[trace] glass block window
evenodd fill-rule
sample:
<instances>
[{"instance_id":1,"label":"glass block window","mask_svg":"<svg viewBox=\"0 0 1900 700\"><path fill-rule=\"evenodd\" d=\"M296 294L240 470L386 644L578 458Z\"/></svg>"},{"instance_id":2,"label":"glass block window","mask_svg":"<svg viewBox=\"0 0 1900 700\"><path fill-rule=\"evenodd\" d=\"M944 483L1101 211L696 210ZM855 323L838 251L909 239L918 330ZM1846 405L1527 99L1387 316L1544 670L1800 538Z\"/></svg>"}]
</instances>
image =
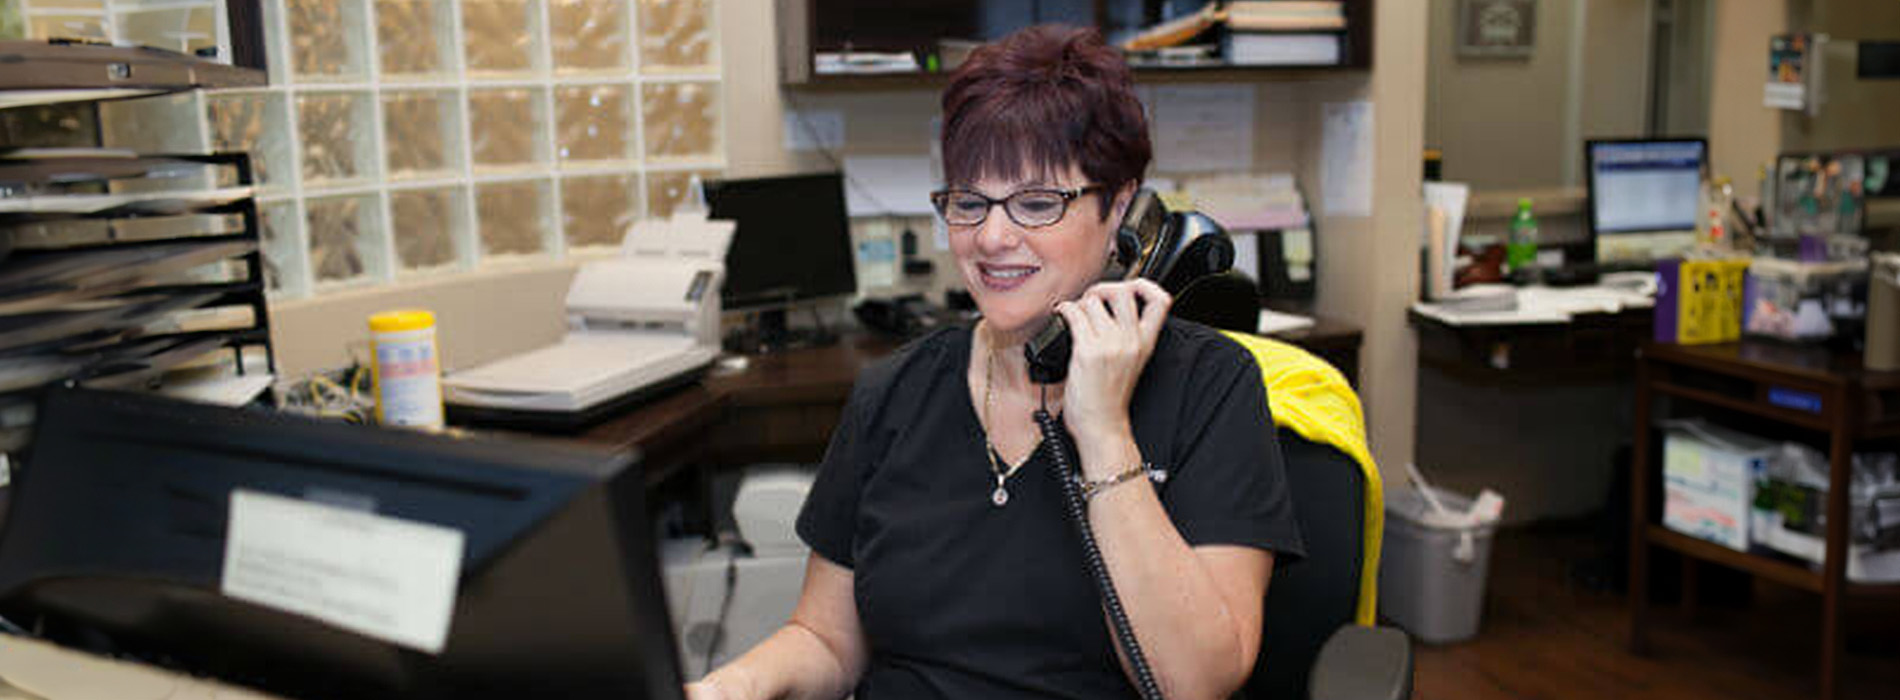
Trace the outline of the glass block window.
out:
<instances>
[{"instance_id":1,"label":"glass block window","mask_svg":"<svg viewBox=\"0 0 1900 700\"><path fill-rule=\"evenodd\" d=\"M725 169L722 75L714 0L263 0L270 86L109 103L99 111L99 132L105 145L149 152L249 151L253 156L265 246L267 280L274 298L295 298L502 263L553 259L615 249L628 226L641 217L664 217L688 197L691 177L714 178ZM222 0L15 0L28 9L26 31L33 37L68 36L139 41L185 50L228 45Z\"/></svg>"}]
</instances>

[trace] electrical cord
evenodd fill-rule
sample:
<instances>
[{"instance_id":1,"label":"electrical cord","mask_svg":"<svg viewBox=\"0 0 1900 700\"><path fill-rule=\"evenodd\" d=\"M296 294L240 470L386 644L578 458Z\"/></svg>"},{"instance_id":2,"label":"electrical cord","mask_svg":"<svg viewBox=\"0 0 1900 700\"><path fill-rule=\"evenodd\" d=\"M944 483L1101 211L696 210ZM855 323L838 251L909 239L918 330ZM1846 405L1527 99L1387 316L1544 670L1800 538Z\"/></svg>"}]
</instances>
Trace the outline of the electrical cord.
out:
<instances>
[{"instance_id":1,"label":"electrical cord","mask_svg":"<svg viewBox=\"0 0 1900 700\"><path fill-rule=\"evenodd\" d=\"M726 627L736 587L737 569L737 559L736 552L728 554L725 576L725 590L712 634L706 645L701 678L712 672L717 651L724 641Z\"/></svg>"},{"instance_id":2,"label":"electrical cord","mask_svg":"<svg viewBox=\"0 0 1900 700\"><path fill-rule=\"evenodd\" d=\"M732 604L736 594L737 572L737 562L741 556L750 556L752 552L751 547L735 537L729 538L721 536L720 549L727 552L727 558L724 585L725 589L711 638L707 641L701 678L712 673L716 654L724 642Z\"/></svg>"},{"instance_id":3,"label":"electrical cord","mask_svg":"<svg viewBox=\"0 0 1900 700\"><path fill-rule=\"evenodd\" d=\"M1058 424L1047 408L1045 391L1044 404L1035 411L1034 416L1046 443L1050 445L1050 469L1061 486L1067 511L1079 534L1085 559L1111 623L1118 645L1134 671L1137 689L1144 700L1165 700L1142 650L1107 569L1087 516L1086 503L1074 474L1072 451Z\"/></svg>"}]
</instances>

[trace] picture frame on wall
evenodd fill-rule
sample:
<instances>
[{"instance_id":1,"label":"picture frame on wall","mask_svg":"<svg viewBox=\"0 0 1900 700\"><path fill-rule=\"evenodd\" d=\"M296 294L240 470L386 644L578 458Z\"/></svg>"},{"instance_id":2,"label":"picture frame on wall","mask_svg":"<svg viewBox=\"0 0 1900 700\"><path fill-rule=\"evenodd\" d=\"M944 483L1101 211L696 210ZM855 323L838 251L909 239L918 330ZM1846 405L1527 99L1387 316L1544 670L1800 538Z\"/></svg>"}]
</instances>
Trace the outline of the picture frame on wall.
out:
<instances>
[{"instance_id":1,"label":"picture frame on wall","mask_svg":"<svg viewBox=\"0 0 1900 700\"><path fill-rule=\"evenodd\" d=\"M1537 0L1459 0L1457 21L1457 53L1462 57L1501 58L1529 58L1535 51Z\"/></svg>"}]
</instances>

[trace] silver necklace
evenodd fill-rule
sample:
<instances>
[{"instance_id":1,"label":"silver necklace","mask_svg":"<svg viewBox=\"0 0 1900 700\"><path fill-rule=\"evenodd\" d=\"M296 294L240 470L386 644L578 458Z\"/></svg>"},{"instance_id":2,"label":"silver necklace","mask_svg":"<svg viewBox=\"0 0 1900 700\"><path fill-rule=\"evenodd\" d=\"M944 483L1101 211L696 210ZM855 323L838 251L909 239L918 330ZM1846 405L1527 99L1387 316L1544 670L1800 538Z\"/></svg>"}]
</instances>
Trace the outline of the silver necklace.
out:
<instances>
[{"instance_id":1,"label":"silver necklace","mask_svg":"<svg viewBox=\"0 0 1900 700\"><path fill-rule=\"evenodd\" d=\"M1005 468L998 456L998 451L989 437L989 426L991 425L993 376L995 351L991 349L986 355L983 414L981 420L984 437L984 446L995 481L995 488L991 495L991 501L994 506L1000 508L1006 505L1011 497L1007 489L1007 480L1028 461Z\"/></svg>"}]
</instances>

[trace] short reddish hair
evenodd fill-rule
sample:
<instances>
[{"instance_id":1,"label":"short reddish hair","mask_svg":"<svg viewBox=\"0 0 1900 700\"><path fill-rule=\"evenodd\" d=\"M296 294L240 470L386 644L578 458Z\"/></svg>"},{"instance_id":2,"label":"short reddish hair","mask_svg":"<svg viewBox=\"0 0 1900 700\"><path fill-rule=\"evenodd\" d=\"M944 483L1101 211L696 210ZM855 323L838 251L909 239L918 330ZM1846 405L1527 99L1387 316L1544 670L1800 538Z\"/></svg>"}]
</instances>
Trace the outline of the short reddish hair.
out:
<instances>
[{"instance_id":1,"label":"short reddish hair","mask_svg":"<svg viewBox=\"0 0 1900 700\"><path fill-rule=\"evenodd\" d=\"M1125 185L1139 182L1153 155L1146 119L1133 89L1132 73L1119 51L1107 46L1096 30L1057 25L1031 26L975 50L954 73L942 99L942 153L946 182L952 186L966 186L986 176L1004 179L1039 177L1050 179L1076 165L1092 183L1107 187L1101 214L1107 217L1109 200Z\"/></svg>"}]
</instances>

